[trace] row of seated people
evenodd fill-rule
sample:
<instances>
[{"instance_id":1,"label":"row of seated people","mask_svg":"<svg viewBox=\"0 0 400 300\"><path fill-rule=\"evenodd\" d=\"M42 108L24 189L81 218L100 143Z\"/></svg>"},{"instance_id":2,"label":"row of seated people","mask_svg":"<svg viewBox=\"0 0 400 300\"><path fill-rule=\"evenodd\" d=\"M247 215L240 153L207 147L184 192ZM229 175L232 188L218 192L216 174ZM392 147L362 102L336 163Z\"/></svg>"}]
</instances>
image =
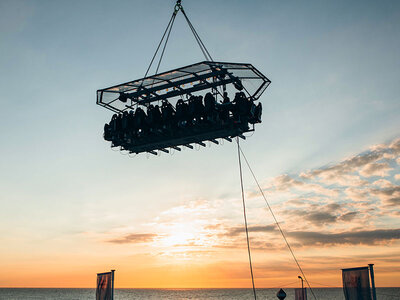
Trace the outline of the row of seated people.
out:
<instances>
[{"instance_id":1,"label":"row of seated people","mask_svg":"<svg viewBox=\"0 0 400 300\"><path fill-rule=\"evenodd\" d=\"M110 123L104 125L104 139L108 141L112 141L114 145L119 146L126 143L133 144L138 144L145 143L150 138L167 138L178 134L184 136L192 134L199 131L210 130L227 126L241 126L244 130L248 130L248 124L261 123L262 108L261 103L256 104L242 92L237 92L233 101L231 101L225 92L222 103L218 103L212 93L207 93L204 98L204 103L202 96L190 96L189 101L178 100L175 107L167 101L163 102L161 108L157 105L150 104L147 108L147 113L140 107L134 110L120 114L114 114Z\"/></svg>"}]
</instances>

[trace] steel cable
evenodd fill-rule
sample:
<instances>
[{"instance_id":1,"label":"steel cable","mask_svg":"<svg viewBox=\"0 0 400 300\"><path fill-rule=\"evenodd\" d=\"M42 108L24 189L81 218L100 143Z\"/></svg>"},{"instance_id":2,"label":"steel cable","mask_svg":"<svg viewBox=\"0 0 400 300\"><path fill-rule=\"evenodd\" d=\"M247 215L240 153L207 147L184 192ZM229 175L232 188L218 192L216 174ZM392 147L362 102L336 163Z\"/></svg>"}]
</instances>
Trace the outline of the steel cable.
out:
<instances>
[{"instance_id":1,"label":"steel cable","mask_svg":"<svg viewBox=\"0 0 400 300\"><path fill-rule=\"evenodd\" d=\"M239 137L236 138L236 139L238 147L238 159L240 175L241 190L244 218L246 236L248 253L249 259L250 268L252 283L253 292L255 300L257 299L256 294L254 279L252 265L251 254L249 238L247 221L246 210L244 193L243 182L242 169L241 158L241 154L240 156L241 151L239 143Z\"/></svg>"},{"instance_id":2,"label":"steel cable","mask_svg":"<svg viewBox=\"0 0 400 300\"><path fill-rule=\"evenodd\" d=\"M301 267L289 243L287 240L286 236L283 231L273 212L273 211L268 201L265 196L263 191L246 157L238 143L238 148L243 156L248 167L261 193L274 220L292 256L294 260L297 265L299 270L303 276L315 300L317 300L317 299Z\"/></svg>"}]
</instances>

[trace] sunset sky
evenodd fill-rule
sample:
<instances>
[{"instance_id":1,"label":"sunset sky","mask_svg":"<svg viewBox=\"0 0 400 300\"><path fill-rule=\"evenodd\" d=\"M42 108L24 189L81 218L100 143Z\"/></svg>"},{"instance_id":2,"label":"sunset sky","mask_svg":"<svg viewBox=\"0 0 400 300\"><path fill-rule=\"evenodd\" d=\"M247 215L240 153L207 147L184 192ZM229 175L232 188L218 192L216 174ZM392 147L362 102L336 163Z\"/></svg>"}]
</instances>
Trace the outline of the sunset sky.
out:
<instances>
[{"instance_id":1,"label":"sunset sky","mask_svg":"<svg viewBox=\"0 0 400 300\"><path fill-rule=\"evenodd\" d=\"M96 273L116 269L116 288L251 287L242 209L236 145L232 143L153 157L142 155L132 158L112 150L102 137L103 126L112 116L111 112L95 104L96 90L143 77L173 10L173 0L86 1L2 0L0 4L0 135L2 139L0 154L0 287L95 287ZM400 286L400 1L296 1L182 0L183 6L214 59L220 61L251 63L273 81L260 99L263 105L263 121L241 145L311 285L316 287L341 286L341 269L375 263L376 286ZM248 170L244 166L244 181L256 287L299 287L298 270ZM160 70L164 71L204 60L182 15L178 14Z\"/></svg>"}]
</instances>

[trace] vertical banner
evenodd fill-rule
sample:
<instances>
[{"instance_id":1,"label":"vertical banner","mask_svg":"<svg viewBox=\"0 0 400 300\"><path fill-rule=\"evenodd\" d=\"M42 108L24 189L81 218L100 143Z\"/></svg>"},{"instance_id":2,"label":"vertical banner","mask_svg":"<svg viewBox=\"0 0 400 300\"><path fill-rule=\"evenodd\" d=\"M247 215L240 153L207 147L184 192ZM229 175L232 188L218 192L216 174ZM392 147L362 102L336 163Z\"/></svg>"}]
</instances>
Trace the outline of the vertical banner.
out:
<instances>
[{"instance_id":1,"label":"vertical banner","mask_svg":"<svg viewBox=\"0 0 400 300\"><path fill-rule=\"evenodd\" d=\"M369 277L369 271L368 267L359 267L361 268L342 269L343 288L346 300L371 300L371 295Z\"/></svg>"},{"instance_id":2,"label":"vertical banner","mask_svg":"<svg viewBox=\"0 0 400 300\"><path fill-rule=\"evenodd\" d=\"M114 276L113 271L110 272L102 273L98 273L97 276L96 299L97 300L113 300Z\"/></svg>"},{"instance_id":3,"label":"vertical banner","mask_svg":"<svg viewBox=\"0 0 400 300\"><path fill-rule=\"evenodd\" d=\"M307 292L306 288L295 288L295 300L307 300Z\"/></svg>"}]
</instances>

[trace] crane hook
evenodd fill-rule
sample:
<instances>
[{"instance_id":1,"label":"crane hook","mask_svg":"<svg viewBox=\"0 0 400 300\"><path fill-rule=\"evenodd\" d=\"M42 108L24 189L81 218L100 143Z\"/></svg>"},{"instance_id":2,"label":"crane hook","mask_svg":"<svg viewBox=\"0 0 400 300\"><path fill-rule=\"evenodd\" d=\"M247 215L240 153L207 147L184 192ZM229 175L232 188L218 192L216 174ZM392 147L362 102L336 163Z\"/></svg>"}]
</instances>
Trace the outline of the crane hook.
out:
<instances>
[{"instance_id":1,"label":"crane hook","mask_svg":"<svg viewBox=\"0 0 400 300\"><path fill-rule=\"evenodd\" d=\"M181 0L177 0L175 7L175 13L177 13L181 8L182 10Z\"/></svg>"}]
</instances>

